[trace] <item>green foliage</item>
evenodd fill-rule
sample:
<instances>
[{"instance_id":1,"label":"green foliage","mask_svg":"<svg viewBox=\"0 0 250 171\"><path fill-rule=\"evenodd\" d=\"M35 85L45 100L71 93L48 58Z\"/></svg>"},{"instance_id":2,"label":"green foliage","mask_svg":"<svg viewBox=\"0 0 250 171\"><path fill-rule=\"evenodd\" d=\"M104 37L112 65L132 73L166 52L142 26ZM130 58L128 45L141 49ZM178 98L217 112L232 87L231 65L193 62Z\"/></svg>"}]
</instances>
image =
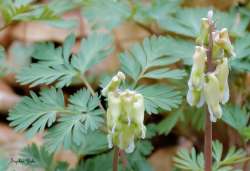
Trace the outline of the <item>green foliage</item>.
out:
<instances>
[{"instance_id":1,"label":"green foliage","mask_svg":"<svg viewBox=\"0 0 250 171\"><path fill-rule=\"evenodd\" d=\"M128 155L124 154L123 158L127 159L128 162L125 169L127 171L152 171L152 169L147 161L146 162L145 156L146 156L151 153L152 147L152 145L147 141L143 141L136 144L137 147L135 151L131 154ZM92 158L87 159L87 160L82 162L78 167L72 170L73 171L99 171L101 167L101 169L107 171L112 171L112 170L113 151L110 152L101 154ZM120 161L119 166L119 171L122 170L123 167Z\"/></svg>"},{"instance_id":2,"label":"green foliage","mask_svg":"<svg viewBox=\"0 0 250 171\"><path fill-rule=\"evenodd\" d=\"M47 147L50 152L57 150L62 145L67 149L71 147L73 143L79 145L81 144L81 140L87 132L96 130L102 125L103 121L103 111L100 109L98 109L99 99L97 96L91 96L90 92L85 89L80 90L69 98L69 102L68 109L72 114L64 114L58 119L59 123L54 127L50 129L45 137Z\"/></svg>"},{"instance_id":3,"label":"green foliage","mask_svg":"<svg viewBox=\"0 0 250 171\"><path fill-rule=\"evenodd\" d=\"M49 154L43 145L41 148L34 144L31 145L29 145L22 150L20 154L20 155L23 159L27 159L31 162L27 163L27 164L33 168L39 169L37 168L44 169L47 171L51 170L53 166L53 154Z\"/></svg>"},{"instance_id":4,"label":"green foliage","mask_svg":"<svg viewBox=\"0 0 250 171\"><path fill-rule=\"evenodd\" d=\"M108 150L108 146L107 137L103 132L97 131L93 131L95 132L90 132L86 134L83 134L80 141L79 145L74 144L72 147L72 149L78 156L82 155L86 156L87 155L94 155L99 154Z\"/></svg>"},{"instance_id":5,"label":"green foliage","mask_svg":"<svg viewBox=\"0 0 250 171\"><path fill-rule=\"evenodd\" d=\"M29 44L20 42L14 42L10 48L10 53L12 57L11 60L12 65L16 66L14 67L10 67L12 68L11 72L17 73L22 68L29 65L31 61L30 59L33 52L34 48L33 44Z\"/></svg>"},{"instance_id":6,"label":"green foliage","mask_svg":"<svg viewBox=\"0 0 250 171\"><path fill-rule=\"evenodd\" d=\"M8 168L8 162L9 164L8 159L4 158L0 158L0 171L6 171Z\"/></svg>"},{"instance_id":7,"label":"green foliage","mask_svg":"<svg viewBox=\"0 0 250 171\"><path fill-rule=\"evenodd\" d=\"M75 0L71 1L67 0L53 0L46 4L35 4L34 5L33 0L20 0L16 1L10 0L1 0L0 3L0 11L3 17L6 26L13 23L17 21L44 21L49 22L53 21L53 25L55 25L63 28L67 28L71 27L76 24L75 23L74 21L70 20L67 21L60 19L60 14L61 14L72 9L77 7L80 3L80 0Z\"/></svg>"},{"instance_id":8,"label":"green foliage","mask_svg":"<svg viewBox=\"0 0 250 171\"><path fill-rule=\"evenodd\" d=\"M128 156L129 165L128 170L137 171L137 170L144 171L150 171L154 170L152 168L147 161L145 157L152 153L153 147L149 140L145 140L143 141L139 141L136 145L136 149L132 154Z\"/></svg>"},{"instance_id":9,"label":"green foliage","mask_svg":"<svg viewBox=\"0 0 250 171\"><path fill-rule=\"evenodd\" d=\"M103 111L100 109L98 109L99 100L97 96L91 96L90 92L85 89L80 90L69 98L69 102L68 109L72 114L64 114L59 118L59 122L56 126L49 130L45 138L47 147L50 152L57 150L62 144L66 149L71 147L73 143L80 145L82 139L87 132L96 130L102 125L103 121Z\"/></svg>"},{"instance_id":10,"label":"green foliage","mask_svg":"<svg viewBox=\"0 0 250 171\"><path fill-rule=\"evenodd\" d=\"M208 9L202 8L184 8L179 10L174 14L172 16L159 18L158 21L159 24L162 29L186 36L193 37L193 38L197 36L200 30L200 20L202 17L206 17ZM219 12L221 11L216 11L214 17L216 22L216 26L220 29L224 27L228 28L232 36L243 36L246 30L249 20L247 17L241 16L241 20L239 24L238 25L235 21L237 20L238 15L236 11L232 9L229 13Z\"/></svg>"},{"instance_id":11,"label":"green foliage","mask_svg":"<svg viewBox=\"0 0 250 171\"><path fill-rule=\"evenodd\" d=\"M112 171L112 158L113 154L111 153L106 153L97 156L93 158L91 158L83 162L76 168L71 171L99 171L101 167L101 169L107 171Z\"/></svg>"},{"instance_id":12,"label":"green foliage","mask_svg":"<svg viewBox=\"0 0 250 171\"><path fill-rule=\"evenodd\" d=\"M31 144L22 149L21 153L20 154L20 158L24 160L27 160L27 163L22 163L27 166L28 166L33 169L37 170L52 171L69 171L69 165L67 162L63 161L57 161L53 160L54 158L54 153L49 153L45 147L46 146L42 146L38 147L37 145L33 144Z\"/></svg>"},{"instance_id":13,"label":"green foliage","mask_svg":"<svg viewBox=\"0 0 250 171\"><path fill-rule=\"evenodd\" d=\"M58 19L58 18L54 13L52 9L51 9L46 5L42 5L36 6L31 4L30 1L10 1L6 0L8 1L2 1L0 5L0 9L3 17L6 24L9 24L14 21L18 21L37 20L45 20Z\"/></svg>"},{"instance_id":14,"label":"green foliage","mask_svg":"<svg viewBox=\"0 0 250 171\"><path fill-rule=\"evenodd\" d=\"M248 159L246 156L246 152L244 150L240 149L236 150L236 148L231 146L229 150L223 159L222 157L223 147L221 143L218 141L214 141L212 146L214 163L213 164L213 171L235 171L235 169L233 165L241 163ZM204 157L203 153L201 153L197 154L197 153L193 147L190 154L187 149L181 149L174 158L175 166L180 169L184 170L197 171L203 171L204 169Z\"/></svg>"},{"instance_id":15,"label":"green foliage","mask_svg":"<svg viewBox=\"0 0 250 171\"><path fill-rule=\"evenodd\" d=\"M54 88L50 89L46 89L42 91L41 90L40 97L38 96L33 92L31 92L31 97L24 97L20 103L19 103L10 111L8 119L9 120L11 121L10 125L14 127L16 131L22 131L28 129L27 135L31 136L35 135L37 132L41 132L45 129L46 125L50 127L56 120L57 113L64 110L64 99L63 94L61 90L57 90Z\"/></svg>"},{"instance_id":16,"label":"green foliage","mask_svg":"<svg viewBox=\"0 0 250 171\"><path fill-rule=\"evenodd\" d=\"M202 154L203 153L197 154L194 148L192 148L191 153L190 155L188 151L189 150L183 149L179 150L176 156L175 158L174 156L175 167L185 170L196 171L203 171L204 169L204 155Z\"/></svg>"},{"instance_id":17,"label":"green foliage","mask_svg":"<svg viewBox=\"0 0 250 171\"><path fill-rule=\"evenodd\" d=\"M60 20L60 15L74 8L83 7L82 12L93 29L100 29L105 32L110 31L126 21L132 22L148 31L152 36L145 38L142 42L134 44L131 48L119 54L120 68L130 79L121 85L121 89L128 88L137 91L143 95L145 100L145 109L148 114L155 114L167 112L166 117L157 124L147 124L147 131L146 140L136 141L136 151L124 157L128 160L126 171L149 171L153 170L147 160L153 149L150 139L158 134L168 134L179 122L181 127L191 126L199 131L203 129L205 117L203 108L199 109L189 108L182 100L187 84L180 84L180 79L184 79L191 63L195 45L194 38L200 30L200 18L206 16L208 9L202 8L186 8L181 6L181 0L154 0L145 3L138 0L54 0L44 4L36 3L31 0L0 0L0 10L4 20L4 26L19 21L45 21L52 25L67 28L75 26L76 22ZM31 92L29 97L24 97L10 112L8 119L16 131L25 131L28 136L33 136L39 132L45 132L45 147L31 145L22 150L21 157L34 159L31 168L52 171L96 171L103 170L112 171L112 162L113 150L108 149L107 139L104 124L105 111L100 109L100 101L98 95L93 92L85 76L88 71L98 64L112 52L114 43L110 34L92 32L89 36L81 41L80 50L76 53L71 52L77 38L71 33L60 47L51 42L34 44L36 46L18 46L12 56L22 59L19 55L23 55L28 60L20 66L21 70L9 66L6 61L4 49L0 47L0 74L4 75L10 72L16 72L18 82L32 86L45 85L55 85L56 88L44 89L38 94ZM233 38L236 56L229 59L232 69L243 74L250 71L250 37L246 30L249 23L248 11L244 12L240 10L232 9L228 12L215 11L216 25L219 29L223 27L229 28L230 34ZM213 144L214 171L236 171L232 166L247 160L245 151L231 147L227 153L223 153L223 146L216 140ZM232 105L224 107L223 121L238 131L245 141L250 139L249 113L247 113L247 106L241 107ZM192 149L191 153L182 148L174 159L177 170L204 171L204 155ZM56 163L53 159L54 153L62 147L73 151L79 159L79 163L71 170L68 163L60 161ZM89 90L82 89L71 95L65 95L60 88L72 85L73 82L81 80ZM101 88L112 78L104 72L101 81ZM5 166L6 160L2 159L0 163L0 169ZM158 34L167 36L154 36L154 31ZM120 161L118 169L122 170L122 165ZM147 116L150 123L153 116ZM147 84L146 80L150 80L150 84ZM91 75L94 81L96 77Z\"/></svg>"},{"instance_id":18,"label":"green foliage","mask_svg":"<svg viewBox=\"0 0 250 171\"><path fill-rule=\"evenodd\" d=\"M169 47L168 46L169 40L164 37L158 37L153 36L144 40L142 44L135 44L130 50L126 52L121 54L120 57L121 69L128 75L136 82L143 78L152 78L157 79L166 78L179 79L186 75L183 70L166 68L164 66L175 63L179 59L174 56L170 56L168 51Z\"/></svg>"},{"instance_id":19,"label":"green foliage","mask_svg":"<svg viewBox=\"0 0 250 171\"><path fill-rule=\"evenodd\" d=\"M164 85L156 84L155 85L141 86L137 87L136 90L144 96L145 106L146 112L149 114L155 113L155 114L159 113L160 109L168 110L169 111L173 108L177 108L178 106L181 102L181 97L180 92L177 91L171 88Z\"/></svg>"},{"instance_id":20,"label":"green foliage","mask_svg":"<svg viewBox=\"0 0 250 171\"><path fill-rule=\"evenodd\" d=\"M97 28L101 27L105 27L109 29L113 29L114 27L119 25L122 22L127 19L130 15L130 9L127 2L125 1L124 1L104 0L88 0L83 2L84 4L84 15L90 22L92 26L93 27L97 27Z\"/></svg>"},{"instance_id":21,"label":"green foliage","mask_svg":"<svg viewBox=\"0 0 250 171\"><path fill-rule=\"evenodd\" d=\"M16 131L28 130L27 133L28 136L32 136L39 132L43 131L46 126L51 127L56 120L58 114L60 114L59 123L48 131L48 133L46 136L46 142L48 146L48 150L52 152L58 149L62 144L67 148L72 146L73 142L80 146L81 139L87 132L95 130L101 126L103 122L103 118L102 117L103 113L99 108L98 110L99 98L96 96L91 96L90 92L85 89L80 90L69 98L69 105L65 107L64 97L62 91L54 88L42 90L39 97L35 93L31 92L31 97L24 97L21 102L16 105L10 112L8 119L11 121L10 125L14 127Z\"/></svg>"},{"instance_id":22,"label":"green foliage","mask_svg":"<svg viewBox=\"0 0 250 171\"><path fill-rule=\"evenodd\" d=\"M178 110L177 111L170 114L170 116L168 116L164 119L157 125L157 129L160 135L161 134L165 134L165 135L169 134L173 127L175 126L182 114L182 111Z\"/></svg>"},{"instance_id":23,"label":"green foliage","mask_svg":"<svg viewBox=\"0 0 250 171\"><path fill-rule=\"evenodd\" d=\"M135 20L137 22L147 25L152 23L152 21L156 21L161 18L168 17L168 15L175 13L179 8L180 0L173 1L169 0L152 0L152 1L145 3L141 1L136 1L134 7L135 12L134 13L133 20Z\"/></svg>"},{"instance_id":24,"label":"green foliage","mask_svg":"<svg viewBox=\"0 0 250 171\"><path fill-rule=\"evenodd\" d=\"M235 44L234 42L234 46L236 53L236 57L232 58L230 61L230 63L233 69L243 72L245 71L250 72L250 34L248 34L244 36L244 37L236 39Z\"/></svg>"},{"instance_id":25,"label":"green foliage","mask_svg":"<svg viewBox=\"0 0 250 171\"><path fill-rule=\"evenodd\" d=\"M245 161L249 159L246 157L247 153L242 149L238 149L238 150L234 147L230 147L229 151L227 153L223 159L222 156L223 148L222 144L219 143L219 141L215 141L214 143L213 141L213 157L215 160L215 162L213 166L213 170L218 171L225 171L223 170L231 171L235 171L235 169L233 166L233 165L244 162Z\"/></svg>"},{"instance_id":26,"label":"green foliage","mask_svg":"<svg viewBox=\"0 0 250 171\"><path fill-rule=\"evenodd\" d=\"M236 130L238 131L238 132L246 141L250 139L250 135L249 133L250 127L248 124L249 119L250 115L246 110L239 107L240 106L234 105L235 106L229 105L231 106L226 106L224 109L224 113L222 118L224 122L225 122Z\"/></svg>"},{"instance_id":27,"label":"green foliage","mask_svg":"<svg viewBox=\"0 0 250 171\"><path fill-rule=\"evenodd\" d=\"M84 76L85 71L92 67L94 65L102 61L111 51L110 47L112 42L110 36L102 34L94 34L90 35L87 39L82 40L80 49L78 53L70 57L72 48L76 39L72 33L66 39L62 47L55 48L52 43L38 44L35 48L33 55L34 59L38 59L38 63L31 64L30 67L23 68L17 77L18 82L25 84L31 83L31 86L35 86L41 84L50 84L56 82L57 87L69 86L74 78L80 78Z\"/></svg>"},{"instance_id":28,"label":"green foliage","mask_svg":"<svg viewBox=\"0 0 250 171\"><path fill-rule=\"evenodd\" d=\"M205 118L205 112L204 108L196 108L192 107L192 108L185 106L182 110L182 116L180 118L181 124L179 125L185 129L187 128L190 124L192 128L197 131L203 131L205 127L204 128Z\"/></svg>"}]
</instances>

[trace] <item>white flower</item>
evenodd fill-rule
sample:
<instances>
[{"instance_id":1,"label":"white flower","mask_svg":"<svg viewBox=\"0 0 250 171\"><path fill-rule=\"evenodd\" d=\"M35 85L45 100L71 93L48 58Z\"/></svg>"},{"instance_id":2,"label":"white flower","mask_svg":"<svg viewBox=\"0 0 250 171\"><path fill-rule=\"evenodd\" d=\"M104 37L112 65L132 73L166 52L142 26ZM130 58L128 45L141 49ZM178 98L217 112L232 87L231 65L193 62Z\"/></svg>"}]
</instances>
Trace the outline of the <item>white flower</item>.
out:
<instances>
[{"instance_id":1,"label":"white flower","mask_svg":"<svg viewBox=\"0 0 250 171\"><path fill-rule=\"evenodd\" d=\"M201 107L204 103L203 91L202 91L204 83L204 75L206 59L207 59L206 54L206 49L200 46L196 46L195 52L193 56L193 64L191 73L190 78L188 82L189 89L187 95L187 102L192 106L194 106Z\"/></svg>"},{"instance_id":2,"label":"white flower","mask_svg":"<svg viewBox=\"0 0 250 171\"><path fill-rule=\"evenodd\" d=\"M199 90L191 88L189 88L186 98L187 98L187 101L190 106L194 106L195 105L196 107L200 107L203 106L204 102L205 102L203 93L203 89Z\"/></svg>"},{"instance_id":3,"label":"white flower","mask_svg":"<svg viewBox=\"0 0 250 171\"><path fill-rule=\"evenodd\" d=\"M225 104L229 99L229 94L228 77L229 73L228 60L227 58L223 58L222 61L222 63L218 64L216 68L215 73L220 85L220 100L222 104Z\"/></svg>"},{"instance_id":4,"label":"white flower","mask_svg":"<svg viewBox=\"0 0 250 171\"><path fill-rule=\"evenodd\" d=\"M145 138L146 128L143 123L144 119L144 115L145 109L143 96L134 91L128 90L122 91L108 92L108 100L107 121L108 131L109 133L107 137L110 149L113 145L113 144L117 145L121 149L125 150L128 154L129 153L133 152L135 147L134 142L136 138Z\"/></svg>"},{"instance_id":5,"label":"white flower","mask_svg":"<svg viewBox=\"0 0 250 171\"><path fill-rule=\"evenodd\" d=\"M135 97L135 101L133 105L134 111L134 115L132 115L132 118L134 121L139 127L141 131L141 138L143 138L144 139L146 135L146 126L145 128L143 121L144 123L144 112L145 108L144 103L144 99L142 95L140 94L136 94Z\"/></svg>"},{"instance_id":6,"label":"white flower","mask_svg":"<svg viewBox=\"0 0 250 171\"><path fill-rule=\"evenodd\" d=\"M110 92L108 95L108 101L107 118L107 125L110 130L111 128L111 132L114 132L116 127L116 125L121 114L121 110L120 106L121 104L121 100L119 96L120 95L116 95L118 94L114 92Z\"/></svg>"},{"instance_id":7,"label":"white flower","mask_svg":"<svg viewBox=\"0 0 250 171\"><path fill-rule=\"evenodd\" d=\"M208 109L210 114L210 118L211 122L216 122L217 119L221 118L222 114L222 110L220 104L221 97L220 96L220 86L219 82L214 73L208 73L207 75L207 79L204 84L204 94L206 102L208 106Z\"/></svg>"},{"instance_id":8,"label":"white flower","mask_svg":"<svg viewBox=\"0 0 250 171\"><path fill-rule=\"evenodd\" d=\"M190 78L188 83L189 87L191 87L201 89L203 85L204 79L205 64L207 59L206 54L206 50L205 48L200 46L196 46L195 52L193 56L193 64L191 73Z\"/></svg>"}]
</instances>

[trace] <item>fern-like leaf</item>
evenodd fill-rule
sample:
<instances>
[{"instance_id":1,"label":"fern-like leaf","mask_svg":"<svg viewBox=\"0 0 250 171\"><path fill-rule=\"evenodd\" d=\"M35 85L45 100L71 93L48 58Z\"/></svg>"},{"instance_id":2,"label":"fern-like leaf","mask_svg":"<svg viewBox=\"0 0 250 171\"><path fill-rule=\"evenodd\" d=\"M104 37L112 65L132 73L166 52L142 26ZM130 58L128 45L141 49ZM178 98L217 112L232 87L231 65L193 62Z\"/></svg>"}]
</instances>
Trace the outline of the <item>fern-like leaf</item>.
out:
<instances>
[{"instance_id":1,"label":"fern-like leaf","mask_svg":"<svg viewBox=\"0 0 250 171\"><path fill-rule=\"evenodd\" d=\"M29 67L27 67L21 70L17 77L18 82L25 84L31 84L31 86L35 86L41 84L51 84L55 82L57 87L69 86L74 78L84 75L84 72L99 62L108 55L111 51L110 47L111 43L111 39L109 36L102 34L93 34L85 40L83 38L79 52L70 59L71 51L75 41L75 37L71 33L66 39L63 45L63 47L55 48L53 44L50 43L37 45L34 52L33 57L38 60L38 63L33 64Z\"/></svg>"},{"instance_id":2,"label":"fern-like leaf","mask_svg":"<svg viewBox=\"0 0 250 171\"><path fill-rule=\"evenodd\" d=\"M162 109L170 111L172 108L176 108L181 102L182 96L181 98L180 92L177 91L172 88L168 87L164 85L154 84L156 85L144 86L140 86L135 90L144 95L146 112L150 114L153 113L157 114L158 112L159 114L159 110Z\"/></svg>"},{"instance_id":3,"label":"fern-like leaf","mask_svg":"<svg viewBox=\"0 0 250 171\"><path fill-rule=\"evenodd\" d=\"M56 120L56 116L59 111L63 111L64 109L64 98L63 94L61 90L57 90L54 88L50 89L46 89L42 91L41 90L40 96L38 96L33 92L31 92L31 97L25 97L12 109L10 111L8 119L9 120L11 121L10 126L14 127L16 131L23 131L27 129L28 129L27 135L30 137L34 135L38 132L40 132L44 130L46 126L46 124L49 128Z\"/></svg>"},{"instance_id":4,"label":"fern-like leaf","mask_svg":"<svg viewBox=\"0 0 250 171\"><path fill-rule=\"evenodd\" d=\"M97 129L102 125L103 121L103 111L98 108L99 100L97 96L91 97L90 92L85 89L79 91L71 96L69 100L70 104L69 103L68 109L73 113L69 115L62 115L59 120L59 122L56 126L49 130L49 131L45 138L48 146L48 150L52 152L58 149L62 144L66 148L70 148L74 143L78 145L82 142L81 140L88 131L93 131Z\"/></svg>"},{"instance_id":5,"label":"fern-like leaf","mask_svg":"<svg viewBox=\"0 0 250 171\"><path fill-rule=\"evenodd\" d=\"M136 44L127 52L120 54L120 61L122 70L128 75L136 82L144 77L155 78L155 79L168 78L178 79L182 78L185 74L184 70L178 70L167 68L162 69L161 67L172 64L181 59L180 56L173 55L169 51L171 44L170 39L165 37L157 37L153 36L144 40L142 44Z\"/></svg>"}]
</instances>

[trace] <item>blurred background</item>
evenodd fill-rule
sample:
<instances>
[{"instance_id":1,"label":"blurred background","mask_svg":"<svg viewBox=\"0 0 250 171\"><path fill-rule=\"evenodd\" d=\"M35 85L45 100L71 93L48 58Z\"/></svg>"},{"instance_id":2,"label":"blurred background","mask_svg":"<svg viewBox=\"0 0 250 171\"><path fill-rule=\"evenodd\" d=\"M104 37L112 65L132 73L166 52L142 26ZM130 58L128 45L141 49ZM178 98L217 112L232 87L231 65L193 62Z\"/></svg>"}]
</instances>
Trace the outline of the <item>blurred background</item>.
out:
<instances>
[{"instance_id":1,"label":"blurred background","mask_svg":"<svg viewBox=\"0 0 250 171\"><path fill-rule=\"evenodd\" d=\"M16 80L16 74L24 67L35 61L31 58L34 50L34 45L39 42L53 42L56 46L60 46L68 35L73 32L78 37L72 52L77 52L79 48L81 39L86 37L94 31L109 33L113 35L115 42L115 50L107 59L87 72L88 79L96 90L104 73L111 74L116 72L120 66L117 54L124 51L136 42L140 42L146 37L154 35L170 36L177 40L173 46L175 56L179 56L183 60L172 67L184 68L189 72L194 47L195 37L199 31L200 17L205 17L208 9L214 9L216 14L215 19L219 28L225 26L229 29L232 40L235 44L237 60L232 61L231 65L233 72L230 76L230 84L231 96L230 103L226 109L230 116L215 124L213 130L213 139L219 139L223 144L226 151L229 146L236 146L249 153L250 147L247 142L250 137L250 128L248 124L250 105L250 58L250 38L249 34L250 10L250 1L246 0L154 0L130 0L128 7L112 5L116 1L80 0L32 0L21 3L31 4L31 8L25 8L16 1L11 8L16 8L12 12L8 12L10 7L2 0L1 0L0 37L1 50L0 69L0 157L15 158L23 147L34 142L38 144L43 144L42 133L29 140L21 133L16 133L8 124L8 111L24 96L29 95L30 90L37 92L47 85L31 88L27 85L20 85ZM168 112L146 117L146 123L154 123L158 125L157 134L152 140L153 149L151 154L147 157L154 170L159 171L173 171L173 163L172 159L178 149L195 147L198 151L202 151L204 115L198 110L188 109L189 111L174 117ZM70 151L62 150L55 155L56 160L65 160L73 167L76 163L78 158ZM84 86L76 82L72 85L63 89L66 95L74 93L77 88ZM47 16L36 11L28 11L35 6L43 8L44 3L48 9ZM20 171L29 169L20 165L14 165L12 169ZM184 87L188 78L184 78L183 84L177 86ZM169 126L169 120L176 120L174 124ZM249 171L250 167L246 163L244 169ZM153 82L146 79L145 83Z\"/></svg>"}]
</instances>

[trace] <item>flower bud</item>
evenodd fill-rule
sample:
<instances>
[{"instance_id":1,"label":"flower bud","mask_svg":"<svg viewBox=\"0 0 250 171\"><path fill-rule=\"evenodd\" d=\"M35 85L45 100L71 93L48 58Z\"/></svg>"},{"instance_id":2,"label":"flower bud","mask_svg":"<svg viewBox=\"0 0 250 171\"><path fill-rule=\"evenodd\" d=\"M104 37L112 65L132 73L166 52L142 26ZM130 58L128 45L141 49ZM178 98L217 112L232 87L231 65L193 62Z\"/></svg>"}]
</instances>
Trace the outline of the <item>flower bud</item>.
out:
<instances>
[{"instance_id":1,"label":"flower bud","mask_svg":"<svg viewBox=\"0 0 250 171\"><path fill-rule=\"evenodd\" d=\"M220 89L219 82L214 73L208 73L207 78L204 84L204 94L207 105L208 105L208 109L210 114L210 118L211 122L216 122L217 119L221 118L222 114L222 110L220 104Z\"/></svg>"},{"instance_id":2,"label":"flower bud","mask_svg":"<svg viewBox=\"0 0 250 171\"><path fill-rule=\"evenodd\" d=\"M229 94L228 77L229 73L228 60L227 58L223 58L222 61L222 63L218 64L216 68L215 73L220 85L220 102L221 100L222 104L225 104L229 99Z\"/></svg>"},{"instance_id":3,"label":"flower bud","mask_svg":"<svg viewBox=\"0 0 250 171\"><path fill-rule=\"evenodd\" d=\"M107 96L109 92L116 91L119 87L121 83L121 81L124 81L126 77L125 77L124 73L119 71L112 79L108 84L102 91L103 92L101 92L103 96Z\"/></svg>"},{"instance_id":4,"label":"flower bud","mask_svg":"<svg viewBox=\"0 0 250 171\"><path fill-rule=\"evenodd\" d=\"M229 38L228 30L225 28L223 28L219 33L219 35L218 33L214 39L214 42L217 43L220 47L224 49L226 54L230 56L235 56L235 54L234 49Z\"/></svg>"},{"instance_id":5,"label":"flower bud","mask_svg":"<svg viewBox=\"0 0 250 171\"><path fill-rule=\"evenodd\" d=\"M201 19L200 34L197 38L196 42L201 45L207 44L208 42L209 26L208 20L207 18L203 18Z\"/></svg>"}]
</instances>

